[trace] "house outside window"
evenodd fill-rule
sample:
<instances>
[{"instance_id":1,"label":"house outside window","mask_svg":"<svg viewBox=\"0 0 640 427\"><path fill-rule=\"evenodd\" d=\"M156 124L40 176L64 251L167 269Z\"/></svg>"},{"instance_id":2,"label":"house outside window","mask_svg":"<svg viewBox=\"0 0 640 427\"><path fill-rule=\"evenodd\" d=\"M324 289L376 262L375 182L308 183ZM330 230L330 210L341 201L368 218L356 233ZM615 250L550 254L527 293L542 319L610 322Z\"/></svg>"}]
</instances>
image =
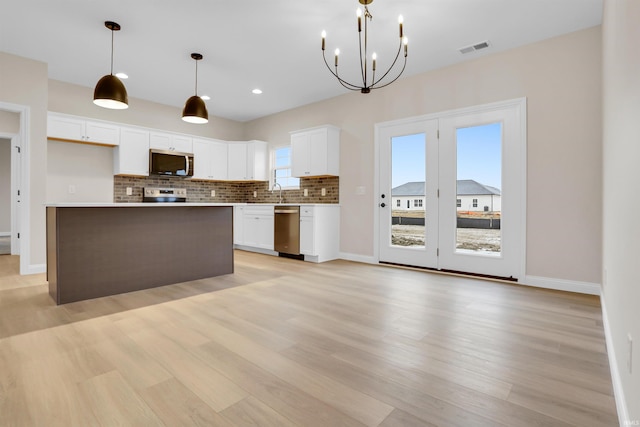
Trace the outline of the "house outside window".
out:
<instances>
[{"instance_id":1,"label":"house outside window","mask_svg":"<svg viewBox=\"0 0 640 427\"><path fill-rule=\"evenodd\" d=\"M456 207L460 208L462 205L461 199L456 199Z\"/></svg>"},{"instance_id":2,"label":"house outside window","mask_svg":"<svg viewBox=\"0 0 640 427\"><path fill-rule=\"evenodd\" d=\"M473 208L478 207L478 199L473 199L472 202L472 206L475 207Z\"/></svg>"},{"instance_id":3,"label":"house outside window","mask_svg":"<svg viewBox=\"0 0 640 427\"><path fill-rule=\"evenodd\" d=\"M414 202L414 207L422 207L423 205L423 200L421 199L415 199Z\"/></svg>"},{"instance_id":4,"label":"house outside window","mask_svg":"<svg viewBox=\"0 0 640 427\"><path fill-rule=\"evenodd\" d=\"M399 207L401 207L401 201L399 198L396 202L396 206Z\"/></svg>"},{"instance_id":5,"label":"house outside window","mask_svg":"<svg viewBox=\"0 0 640 427\"><path fill-rule=\"evenodd\" d=\"M276 183L281 185L282 189L300 189L300 179L291 176L291 146L284 146L275 149L273 152L273 163L272 188Z\"/></svg>"}]
</instances>

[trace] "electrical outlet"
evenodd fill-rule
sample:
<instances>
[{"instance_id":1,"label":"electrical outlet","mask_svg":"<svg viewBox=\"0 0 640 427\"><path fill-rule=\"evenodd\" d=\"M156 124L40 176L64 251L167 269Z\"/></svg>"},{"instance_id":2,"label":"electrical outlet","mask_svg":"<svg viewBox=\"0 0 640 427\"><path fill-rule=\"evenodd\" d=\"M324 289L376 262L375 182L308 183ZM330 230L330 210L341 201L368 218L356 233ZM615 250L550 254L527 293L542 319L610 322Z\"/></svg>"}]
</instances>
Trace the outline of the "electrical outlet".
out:
<instances>
[{"instance_id":1,"label":"electrical outlet","mask_svg":"<svg viewBox=\"0 0 640 427\"><path fill-rule=\"evenodd\" d=\"M216 192L215 190L211 190L211 197L215 197L216 193Z\"/></svg>"},{"instance_id":2,"label":"electrical outlet","mask_svg":"<svg viewBox=\"0 0 640 427\"><path fill-rule=\"evenodd\" d=\"M321 191L321 196L326 196L326 188L322 188Z\"/></svg>"},{"instance_id":3,"label":"electrical outlet","mask_svg":"<svg viewBox=\"0 0 640 427\"><path fill-rule=\"evenodd\" d=\"M132 187L126 187L126 195L131 196L132 194Z\"/></svg>"},{"instance_id":4,"label":"electrical outlet","mask_svg":"<svg viewBox=\"0 0 640 427\"><path fill-rule=\"evenodd\" d=\"M257 198L257 191L254 191L253 193L253 197L256 198Z\"/></svg>"},{"instance_id":5,"label":"electrical outlet","mask_svg":"<svg viewBox=\"0 0 640 427\"><path fill-rule=\"evenodd\" d=\"M303 191L303 193L304 197L308 197L308 189L305 188Z\"/></svg>"},{"instance_id":6,"label":"electrical outlet","mask_svg":"<svg viewBox=\"0 0 640 427\"><path fill-rule=\"evenodd\" d=\"M632 337L630 333L629 332L627 336L628 340L628 354L627 365L629 374L632 374L632 370L633 352L633 344Z\"/></svg>"}]
</instances>

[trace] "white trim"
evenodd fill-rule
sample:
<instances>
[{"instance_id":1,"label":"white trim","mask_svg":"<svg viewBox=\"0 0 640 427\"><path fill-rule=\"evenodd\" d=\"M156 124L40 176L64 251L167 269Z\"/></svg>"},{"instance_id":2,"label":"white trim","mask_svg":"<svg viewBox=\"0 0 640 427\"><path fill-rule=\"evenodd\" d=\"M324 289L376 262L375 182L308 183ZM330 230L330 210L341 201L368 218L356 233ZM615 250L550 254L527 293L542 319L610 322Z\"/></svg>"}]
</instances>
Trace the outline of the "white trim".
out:
<instances>
[{"instance_id":1,"label":"white trim","mask_svg":"<svg viewBox=\"0 0 640 427\"><path fill-rule=\"evenodd\" d=\"M40 272L42 265L30 265L31 256L30 249L31 224L30 187L30 107L28 106L4 102L0 101L0 110L8 111L20 114L20 128L17 136L12 139L12 145L15 141L21 147L22 159L20 170L21 176L20 182L21 188L21 199L25 202L21 204L20 257L20 274L34 274L30 271L35 271Z\"/></svg>"},{"instance_id":2,"label":"white trim","mask_svg":"<svg viewBox=\"0 0 640 427\"><path fill-rule=\"evenodd\" d=\"M624 392L615 354L615 349L613 344L613 340L607 313L604 295L601 295L600 299L602 310L603 326L610 369L614 394L620 426L624 426L625 421L631 420L626 403Z\"/></svg>"},{"instance_id":3,"label":"white trim","mask_svg":"<svg viewBox=\"0 0 640 427\"><path fill-rule=\"evenodd\" d=\"M234 244L234 249L264 254L266 255L277 256L279 255L279 253L275 251L267 249L254 247L250 246L240 245Z\"/></svg>"},{"instance_id":4,"label":"white trim","mask_svg":"<svg viewBox=\"0 0 640 427\"><path fill-rule=\"evenodd\" d=\"M356 254L341 252L338 255L339 259L350 261L363 263L370 264L379 264L375 256L367 256Z\"/></svg>"},{"instance_id":5,"label":"white trim","mask_svg":"<svg viewBox=\"0 0 640 427\"><path fill-rule=\"evenodd\" d=\"M595 295L601 295L601 285L597 283L584 282L553 278L527 275L522 280L517 283L528 286L564 291Z\"/></svg>"},{"instance_id":6,"label":"white trim","mask_svg":"<svg viewBox=\"0 0 640 427\"><path fill-rule=\"evenodd\" d=\"M23 272L21 268L21 274L26 275L35 274L46 273L46 264L31 264L27 266L27 270Z\"/></svg>"},{"instance_id":7,"label":"white trim","mask_svg":"<svg viewBox=\"0 0 640 427\"><path fill-rule=\"evenodd\" d=\"M0 232L0 237L9 237L11 236L11 232L10 231L8 232Z\"/></svg>"}]
</instances>

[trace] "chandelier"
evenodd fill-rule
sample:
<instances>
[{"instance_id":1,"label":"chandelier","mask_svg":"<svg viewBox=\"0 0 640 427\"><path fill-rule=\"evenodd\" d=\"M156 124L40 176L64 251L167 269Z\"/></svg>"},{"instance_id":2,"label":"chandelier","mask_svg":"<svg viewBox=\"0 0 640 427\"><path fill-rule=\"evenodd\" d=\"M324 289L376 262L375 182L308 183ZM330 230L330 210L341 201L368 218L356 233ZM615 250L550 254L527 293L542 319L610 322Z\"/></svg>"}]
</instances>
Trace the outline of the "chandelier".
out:
<instances>
[{"instance_id":1,"label":"chandelier","mask_svg":"<svg viewBox=\"0 0 640 427\"><path fill-rule=\"evenodd\" d=\"M403 19L401 15L399 17L399 46L394 60L390 67L377 79L376 74L377 56L375 52L371 56L372 63L371 70L371 77L368 76L368 21L372 20L372 16L368 9L368 5L374 0L359 0L360 4L364 5L364 36L362 33L362 22L363 12L359 7L357 10L357 24L359 36L360 64L362 82L357 84L350 83L339 76L338 69L338 61L340 50L336 48L335 53L334 65L335 71L330 66L325 55L326 32L322 30L322 47L323 57L325 64L329 70L337 79L341 85L350 90L358 90L364 94L369 93L373 89L378 89L389 85L398 79L402 74L406 66L408 47L408 40L403 34ZM396 65L400 56L403 47L404 45L404 59L402 67L397 75L393 78L387 78Z\"/></svg>"}]
</instances>

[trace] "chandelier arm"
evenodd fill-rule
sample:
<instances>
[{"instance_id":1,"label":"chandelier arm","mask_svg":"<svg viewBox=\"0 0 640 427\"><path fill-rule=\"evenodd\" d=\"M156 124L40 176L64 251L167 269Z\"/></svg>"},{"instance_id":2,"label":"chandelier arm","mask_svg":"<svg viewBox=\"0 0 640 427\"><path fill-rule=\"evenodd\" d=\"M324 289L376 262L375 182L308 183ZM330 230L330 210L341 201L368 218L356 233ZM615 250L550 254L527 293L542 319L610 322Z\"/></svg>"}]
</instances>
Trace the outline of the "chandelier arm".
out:
<instances>
[{"instance_id":1,"label":"chandelier arm","mask_svg":"<svg viewBox=\"0 0 640 427\"><path fill-rule=\"evenodd\" d=\"M406 65L406 56L404 62L404 63L402 68L398 75L392 80L385 84L381 86L372 87L372 89L377 89L385 87L391 84L397 80L403 73L405 69Z\"/></svg>"},{"instance_id":2,"label":"chandelier arm","mask_svg":"<svg viewBox=\"0 0 640 427\"><path fill-rule=\"evenodd\" d=\"M403 44L401 39L400 43L396 56L393 62L389 68L387 70L378 80L373 82L371 86L372 88L374 87L384 79L395 66L396 63L399 57ZM406 65L406 55L405 57L405 67ZM392 80L395 81L399 76ZM386 86L388 83L383 86L382 87ZM404 67L403 65L403 69L404 71Z\"/></svg>"},{"instance_id":3,"label":"chandelier arm","mask_svg":"<svg viewBox=\"0 0 640 427\"><path fill-rule=\"evenodd\" d=\"M335 72L333 71L326 60L326 57L323 51L323 58L328 70L334 75L340 83L341 85L350 90L358 90L362 89L360 87L350 83L340 78L337 72L337 66Z\"/></svg>"}]
</instances>

